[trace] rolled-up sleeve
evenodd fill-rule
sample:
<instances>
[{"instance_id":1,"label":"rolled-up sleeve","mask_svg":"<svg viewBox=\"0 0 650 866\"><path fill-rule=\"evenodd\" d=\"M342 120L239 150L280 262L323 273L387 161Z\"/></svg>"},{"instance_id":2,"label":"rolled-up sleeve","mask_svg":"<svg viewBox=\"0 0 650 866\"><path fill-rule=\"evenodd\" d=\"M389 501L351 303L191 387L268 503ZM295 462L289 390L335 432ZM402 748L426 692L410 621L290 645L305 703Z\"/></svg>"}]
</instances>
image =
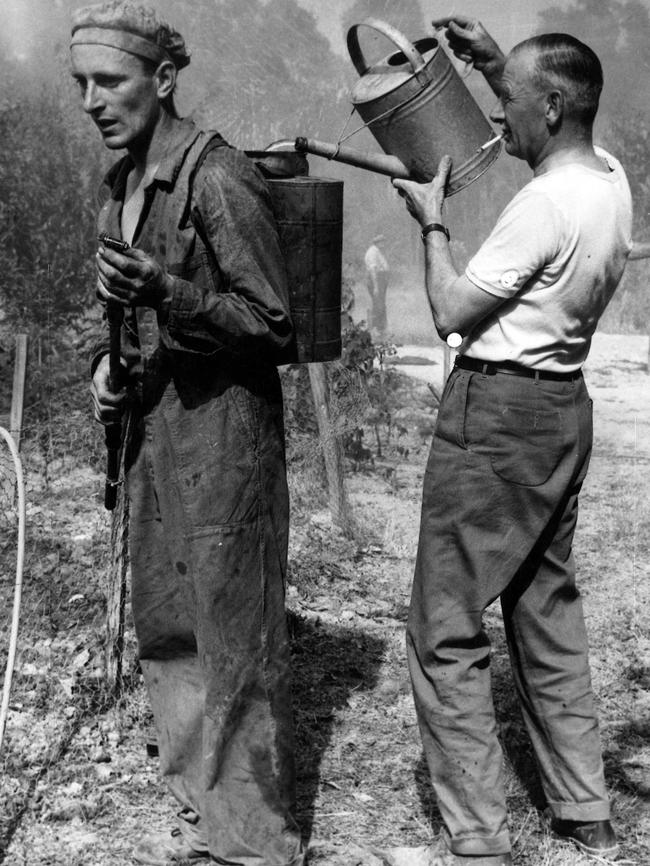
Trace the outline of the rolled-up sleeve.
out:
<instances>
[{"instance_id":1,"label":"rolled-up sleeve","mask_svg":"<svg viewBox=\"0 0 650 866\"><path fill-rule=\"evenodd\" d=\"M168 348L209 354L224 348L238 355L260 352L274 354L287 347L292 338L286 272L268 187L250 160L243 153L227 148L219 148L207 157L195 180L192 207L192 223L207 250L177 269L169 268L174 283L173 294L161 335Z\"/></svg>"}]
</instances>

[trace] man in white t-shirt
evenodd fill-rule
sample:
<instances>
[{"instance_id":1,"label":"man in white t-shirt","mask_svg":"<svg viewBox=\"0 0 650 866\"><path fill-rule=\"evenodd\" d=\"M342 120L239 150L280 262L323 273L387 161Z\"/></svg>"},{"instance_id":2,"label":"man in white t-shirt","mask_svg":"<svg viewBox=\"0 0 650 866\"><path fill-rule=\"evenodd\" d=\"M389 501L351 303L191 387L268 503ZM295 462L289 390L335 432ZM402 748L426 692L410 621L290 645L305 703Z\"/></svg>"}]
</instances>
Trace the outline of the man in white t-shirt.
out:
<instances>
[{"instance_id":1,"label":"man in white t-shirt","mask_svg":"<svg viewBox=\"0 0 650 866\"><path fill-rule=\"evenodd\" d=\"M478 21L456 16L439 20L456 55L480 68L500 100L491 120L502 126L506 152L529 163L534 177L512 201L462 275L455 271L443 218L444 189L452 162L445 156L431 184L393 181L421 226L426 252L426 288L436 327L443 340L453 334L463 337L462 348L445 388L425 477L419 546L407 638L409 665L424 748L446 833L430 849L398 849L386 858L388 863L464 864L502 866L513 863L506 817L502 752L497 737L489 674L490 642L481 622L486 606L500 597L516 688L539 768L554 832L593 856L613 860L619 851L610 818L589 669L587 640L572 551L579 491L587 470L592 441L591 403L580 370L599 318L620 280L631 246L631 197L621 164L592 144L592 127L602 86L602 70L596 54L570 35L549 34L521 42L506 59Z\"/></svg>"},{"instance_id":2,"label":"man in white t-shirt","mask_svg":"<svg viewBox=\"0 0 650 866\"><path fill-rule=\"evenodd\" d=\"M371 329L377 331L380 335L384 335L387 327L386 297L387 293L389 273L389 264L381 248L385 239L381 234L374 237L364 256L364 260L367 276L367 287L371 303L368 316L369 320L368 324Z\"/></svg>"}]
</instances>

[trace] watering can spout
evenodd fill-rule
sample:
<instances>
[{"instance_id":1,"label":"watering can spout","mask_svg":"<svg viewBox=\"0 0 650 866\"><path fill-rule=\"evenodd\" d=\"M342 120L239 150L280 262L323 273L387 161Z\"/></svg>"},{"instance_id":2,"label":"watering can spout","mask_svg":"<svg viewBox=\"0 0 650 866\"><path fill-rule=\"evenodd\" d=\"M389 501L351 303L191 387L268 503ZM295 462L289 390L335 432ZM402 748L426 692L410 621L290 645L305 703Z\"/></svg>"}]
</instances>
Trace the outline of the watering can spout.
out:
<instances>
[{"instance_id":1,"label":"watering can spout","mask_svg":"<svg viewBox=\"0 0 650 866\"><path fill-rule=\"evenodd\" d=\"M374 152L362 151L346 145L339 145L299 136L295 141L295 148L297 152L309 153L392 177L404 179L427 180L432 178L419 177L409 171L402 161L396 156Z\"/></svg>"}]
</instances>

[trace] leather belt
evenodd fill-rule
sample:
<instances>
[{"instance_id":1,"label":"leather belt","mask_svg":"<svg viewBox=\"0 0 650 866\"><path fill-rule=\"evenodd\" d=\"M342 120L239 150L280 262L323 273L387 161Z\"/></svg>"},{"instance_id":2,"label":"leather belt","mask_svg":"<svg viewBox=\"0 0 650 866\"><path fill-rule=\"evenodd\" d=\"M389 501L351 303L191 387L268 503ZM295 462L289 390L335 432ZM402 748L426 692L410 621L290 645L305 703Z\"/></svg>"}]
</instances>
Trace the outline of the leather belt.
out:
<instances>
[{"instance_id":1,"label":"leather belt","mask_svg":"<svg viewBox=\"0 0 650 866\"><path fill-rule=\"evenodd\" d=\"M562 381L572 381L581 377L582 373L580 369L568 372L559 372L533 369L513 362L507 361L495 363L462 355L457 355L455 361L455 368L481 373L485 375L494 375L499 373L541 380Z\"/></svg>"}]
</instances>

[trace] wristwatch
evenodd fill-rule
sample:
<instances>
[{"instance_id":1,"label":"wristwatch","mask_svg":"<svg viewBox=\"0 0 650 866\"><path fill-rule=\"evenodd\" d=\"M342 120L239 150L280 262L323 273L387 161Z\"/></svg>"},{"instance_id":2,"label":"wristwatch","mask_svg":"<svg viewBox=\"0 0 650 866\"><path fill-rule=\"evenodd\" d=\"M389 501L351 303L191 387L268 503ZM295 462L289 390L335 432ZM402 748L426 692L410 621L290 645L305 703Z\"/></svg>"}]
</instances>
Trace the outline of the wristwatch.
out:
<instances>
[{"instance_id":1,"label":"wristwatch","mask_svg":"<svg viewBox=\"0 0 650 866\"><path fill-rule=\"evenodd\" d=\"M430 223L424 226L421 231L421 236L423 243L428 235L429 234L434 231L438 231L444 234L448 241L450 240L450 233L447 227L439 223L435 222L434 223Z\"/></svg>"}]
</instances>

